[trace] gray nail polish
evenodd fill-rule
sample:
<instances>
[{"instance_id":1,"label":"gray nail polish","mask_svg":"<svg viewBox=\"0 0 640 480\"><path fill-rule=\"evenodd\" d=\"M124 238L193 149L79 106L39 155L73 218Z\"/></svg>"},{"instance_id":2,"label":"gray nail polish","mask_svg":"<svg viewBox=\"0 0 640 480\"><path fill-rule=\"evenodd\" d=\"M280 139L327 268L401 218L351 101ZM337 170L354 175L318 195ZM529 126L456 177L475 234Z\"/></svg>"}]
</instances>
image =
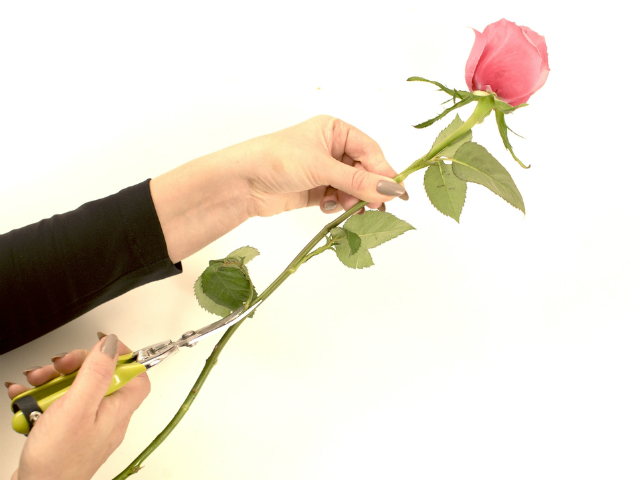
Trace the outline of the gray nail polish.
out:
<instances>
[{"instance_id":1,"label":"gray nail polish","mask_svg":"<svg viewBox=\"0 0 640 480\"><path fill-rule=\"evenodd\" d=\"M409 200L409 196L407 192L405 192L405 193L399 196L398 198L403 199L401 200L407 201Z\"/></svg>"},{"instance_id":2,"label":"gray nail polish","mask_svg":"<svg viewBox=\"0 0 640 480\"><path fill-rule=\"evenodd\" d=\"M99 331L98 333L97 331L97 336L99 341L100 340L104 337L108 335L104 333Z\"/></svg>"},{"instance_id":3,"label":"gray nail polish","mask_svg":"<svg viewBox=\"0 0 640 480\"><path fill-rule=\"evenodd\" d=\"M5 382L4 383L5 387L8 388L15 383L11 382L7 382L9 381Z\"/></svg>"},{"instance_id":4,"label":"gray nail polish","mask_svg":"<svg viewBox=\"0 0 640 480\"><path fill-rule=\"evenodd\" d=\"M43 367L39 366L32 366L34 367L29 367L29 368L24 370L23 373L23 375L26 375L31 372L39 369Z\"/></svg>"},{"instance_id":5,"label":"gray nail polish","mask_svg":"<svg viewBox=\"0 0 640 480\"><path fill-rule=\"evenodd\" d=\"M377 188L377 192L383 195L394 196L400 196L406 192L403 186L395 182L383 180L378 183Z\"/></svg>"},{"instance_id":6,"label":"gray nail polish","mask_svg":"<svg viewBox=\"0 0 640 480\"><path fill-rule=\"evenodd\" d=\"M386 207L384 203L378 208L379 211L384 212L386 211Z\"/></svg>"},{"instance_id":7,"label":"gray nail polish","mask_svg":"<svg viewBox=\"0 0 640 480\"><path fill-rule=\"evenodd\" d=\"M117 350L118 344L118 339L116 335L112 334L105 338L101 347L101 352L106 354L113 358L114 358Z\"/></svg>"},{"instance_id":8,"label":"gray nail polish","mask_svg":"<svg viewBox=\"0 0 640 480\"><path fill-rule=\"evenodd\" d=\"M333 210L336 208L337 204L335 201L329 201L324 204L324 209L327 210Z\"/></svg>"},{"instance_id":9,"label":"gray nail polish","mask_svg":"<svg viewBox=\"0 0 640 480\"><path fill-rule=\"evenodd\" d=\"M51 359L52 362L56 360L56 359L60 359L67 355L67 352L63 352L61 353L55 354Z\"/></svg>"}]
</instances>

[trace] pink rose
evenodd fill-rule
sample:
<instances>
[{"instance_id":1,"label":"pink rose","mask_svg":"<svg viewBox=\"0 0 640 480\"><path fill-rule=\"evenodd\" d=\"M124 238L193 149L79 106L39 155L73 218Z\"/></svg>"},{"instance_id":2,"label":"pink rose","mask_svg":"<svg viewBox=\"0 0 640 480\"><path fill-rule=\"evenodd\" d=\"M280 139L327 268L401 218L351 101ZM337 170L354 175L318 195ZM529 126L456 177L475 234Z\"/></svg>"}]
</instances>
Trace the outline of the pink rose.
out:
<instances>
[{"instance_id":1,"label":"pink rose","mask_svg":"<svg viewBox=\"0 0 640 480\"><path fill-rule=\"evenodd\" d=\"M470 91L478 90L496 93L500 99L514 106L524 103L545 84L549 71L547 48L544 37L527 27L521 27L512 22L502 19L487 26L482 33L475 30L475 42L465 67L465 80Z\"/></svg>"}]
</instances>

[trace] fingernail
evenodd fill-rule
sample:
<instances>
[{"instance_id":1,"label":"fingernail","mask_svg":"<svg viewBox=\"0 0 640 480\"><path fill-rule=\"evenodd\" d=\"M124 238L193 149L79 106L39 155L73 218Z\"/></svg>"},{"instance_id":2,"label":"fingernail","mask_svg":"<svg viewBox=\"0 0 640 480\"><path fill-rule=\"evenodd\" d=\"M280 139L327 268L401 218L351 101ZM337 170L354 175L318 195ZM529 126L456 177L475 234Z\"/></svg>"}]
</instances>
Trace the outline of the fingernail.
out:
<instances>
[{"instance_id":1,"label":"fingernail","mask_svg":"<svg viewBox=\"0 0 640 480\"><path fill-rule=\"evenodd\" d=\"M409 196L407 192L405 191L406 192L398 197L398 198L403 199L401 200L407 201L409 200Z\"/></svg>"},{"instance_id":2,"label":"fingernail","mask_svg":"<svg viewBox=\"0 0 640 480\"><path fill-rule=\"evenodd\" d=\"M53 362L57 359L60 359L67 355L67 352L63 352L61 353L55 354L51 359L52 363Z\"/></svg>"},{"instance_id":3,"label":"fingernail","mask_svg":"<svg viewBox=\"0 0 640 480\"><path fill-rule=\"evenodd\" d=\"M30 367L27 369L23 371L23 375L27 376L26 375L31 372L39 369L43 367L40 366L33 366L35 367Z\"/></svg>"},{"instance_id":4,"label":"fingernail","mask_svg":"<svg viewBox=\"0 0 640 480\"><path fill-rule=\"evenodd\" d=\"M7 382L9 381L5 382L4 383L5 387L8 388L15 383L11 382Z\"/></svg>"},{"instance_id":5,"label":"fingernail","mask_svg":"<svg viewBox=\"0 0 640 480\"><path fill-rule=\"evenodd\" d=\"M356 213L357 215L361 215L364 214L365 210L364 207L362 208L357 212Z\"/></svg>"},{"instance_id":6,"label":"fingernail","mask_svg":"<svg viewBox=\"0 0 640 480\"><path fill-rule=\"evenodd\" d=\"M386 211L386 207L384 203L378 208L379 211L384 212Z\"/></svg>"},{"instance_id":7,"label":"fingernail","mask_svg":"<svg viewBox=\"0 0 640 480\"><path fill-rule=\"evenodd\" d=\"M327 210L332 210L336 208L337 204L335 201L327 201L324 205L324 209Z\"/></svg>"},{"instance_id":8,"label":"fingernail","mask_svg":"<svg viewBox=\"0 0 640 480\"><path fill-rule=\"evenodd\" d=\"M377 188L377 192L383 195L395 196L399 196L407 192L406 191L405 188L401 185L395 182L383 180L378 183Z\"/></svg>"},{"instance_id":9,"label":"fingernail","mask_svg":"<svg viewBox=\"0 0 640 480\"><path fill-rule=\"evenodd\" d=\"M104 337L108 335L104 333L99 331L98 333L97 331L97 336L99 341L100 340Z\"/></svg>"},{"instance_id":10,"label":"fingernail","mask_svg":"<svg viewBox=\"0 0 640 480\"><path fill-rule=\"evenodd\" d=\"M115 334L111 334L106 337L101 347L101 352L106 354L113 358L114 358L117 350L118 344L118 339Z\"/></svg>"}]
</instances>

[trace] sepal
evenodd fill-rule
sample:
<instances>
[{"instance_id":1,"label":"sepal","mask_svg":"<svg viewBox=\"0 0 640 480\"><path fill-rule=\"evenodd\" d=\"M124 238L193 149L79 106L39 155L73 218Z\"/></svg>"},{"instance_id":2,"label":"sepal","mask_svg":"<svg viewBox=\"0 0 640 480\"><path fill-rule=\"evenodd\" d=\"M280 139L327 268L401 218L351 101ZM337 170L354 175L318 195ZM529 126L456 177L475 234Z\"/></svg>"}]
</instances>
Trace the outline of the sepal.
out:
<instances>
[{"instance_id":1,"label":"sepal","mask_svg":"<svg viewBox=\"0 0 640 480\"><path fill-rule=\"evenodd\" d=\"M496 120L501 138L505 147L511 154L514 159L521 167L527 169L531 166L525 166L516 156L513 150L513 148L508 139L508 127L505 122L504 113L498 110L495 111Z\"/></svg>"}]
</instances>

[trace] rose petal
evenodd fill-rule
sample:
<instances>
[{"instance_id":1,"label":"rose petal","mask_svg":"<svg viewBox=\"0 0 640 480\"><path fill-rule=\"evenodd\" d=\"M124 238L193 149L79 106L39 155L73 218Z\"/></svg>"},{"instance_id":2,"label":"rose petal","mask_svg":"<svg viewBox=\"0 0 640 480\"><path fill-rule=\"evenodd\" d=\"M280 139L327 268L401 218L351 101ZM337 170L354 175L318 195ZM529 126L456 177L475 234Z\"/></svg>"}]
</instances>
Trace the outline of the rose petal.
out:
<instances>
[{"instance_id":1,"label":"rose petal","mask_svg":"<svg viewBox=\"0 0 640 480\"><path fill-rule=\"evenodd\" d=\"M473 85L473 77L479 60L485 47L486 41L483 34L474 29L475 37L475 41L465 67L465 80L470 92L474 91L475 87Z\"/></svg>"},{"instance_id":2,"label":"rose petal","mask_svg":"<svg viewBox=\"0 0 640 480\"><path fill-rule=\"evenodd\" d=\"M528 27L522 26L522 29L528 38L534 45L538 50L542 57L543 63L543 68L549 68L547 48L545 38L534 31Z\"/></svg>"},{"instance_id":3,"label":"rose petal","mask_svg":"<svg viewBox=\"0 0 640 480\"><path fill-rule=\"evenodd\" d=\"M495 34L497 29L498 30L507 28L507 24L512 23L503 18L497 22L487 25L483 31L484 36L488 44Z\"/></svg>"},{"instance_id":4,"label":"rose petal","mask_svg":"<svg viewBox=\"0 0 640 480\"><path fill-rule=\"evenodd\" d=\"M536 47L519 26L512 22L503 19L489 26L482 33L491 38L487 42L475 70L473 80L476 87L484 91L488 85L504 101L513 105L515 101L524 97L529 98L538 82L542 67L542 58Z\"/></svg>"},{"instance_id":5,"label":"rose petal","mask_svg":"<svg viewBox=\"0 0 640 480\"><path fill-rule=\"evenodd\" d=\"M547 78L549 74L550 70L548 67L541 72L539 79L537 83L534 87L532 91L532 94L539 90L546 82Z\"/></svg>"},{"instance_id":6,"label":"rose petal","mask_svg":"<svg viewBox=\"0 0 640 480\"><path fill-rule=\"evenodd\" d=\"M522 27L525 34L538 50L542 58L541 70L539 79L532 93L534 93L544 85L548 76L550 70L548 60L548 53L545 38L529 28L530 27Z\"/></svg>"},{"instance_id":7,"label":"rose petal","mask_svg":"<svg viewBox=\"0 0 640 480\"><path fill-rule=\"evenodd\" d=\"M528 93L515 98L510 99L507 103L508 103L513 106L517 106L523 103L526 103L531 96L533 92ZM503 99L503 101L507 101L505 100Z\"/></svg>"}]
</instances>

